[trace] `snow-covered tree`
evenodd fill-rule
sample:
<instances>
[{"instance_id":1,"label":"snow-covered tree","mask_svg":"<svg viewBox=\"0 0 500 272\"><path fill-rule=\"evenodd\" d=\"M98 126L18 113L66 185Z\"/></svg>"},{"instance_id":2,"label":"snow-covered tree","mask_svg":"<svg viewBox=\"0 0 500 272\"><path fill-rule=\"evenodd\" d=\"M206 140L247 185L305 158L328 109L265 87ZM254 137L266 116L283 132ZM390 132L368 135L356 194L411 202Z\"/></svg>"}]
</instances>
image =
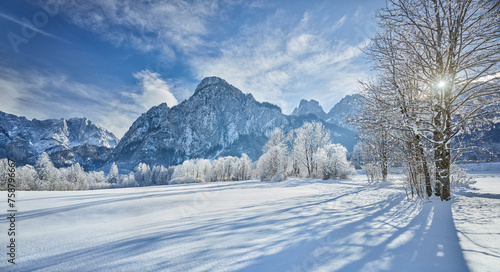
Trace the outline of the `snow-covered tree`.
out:
<instances>
[{"instance_id":1,"label":"snow-covered tree","mask_svg":"<svg viewBox=\"0 0 500 272\"><path fill-rule=\"evenodd\" d=\"M370 85L366 87L364 97L359 101L365 105L354 119L360 139L357 152L361 152L357 156L362 155L363 160L360 162L363 168L371 172L369 176L380 176L383 181L387 180L388 170L396 150L397 138L399 134L391 130L392 127L401 127L401 124L397 124L390 118L392 114L388 112L385 103L380 103L377 96L373 96L372 88L377 88Z\"/></svg>"},{"instance_id":2,"label":"snow-covered tree","mask_svg":"<svg viewBox=\"0 0 500 272\"><path fill-rule=\"evenodd\" d=\"M144 163L139 163L135 170L135 181L139 183L140 186L146 186L151 184L151 171L150 166Z\"/></svg>"},{"instance_id":3,"label":"snow-covered tree","mask_svg":"<svg viewBox=\"0 0 500 272\"><path fill-rule=\"evenodd\" d=\"M260 157L257 163L257 170L260 174L260 179L264 181L274 180L278 181L282 180L286 178L287 167L288 163L288 154L287 147L285 143L285 137L283 132L280 128L276 128L270 133L268 142L265 145L263 149L264 154Z\"/></svg>"},{"instance_id":4,"label":"snow-covered tree","mask_svg":"<svg viewBox=\"0 0 500 272\"><path fill-rule=\"evenodd\" d=\"M203 172L198 170L197 161L199 160L195 160L186 160L180 165L175 166L170 183L171 184L193 183L196 182L203 182L205 181Z\"/></svg>"},{"instance_id":5,"label":"snow-covered tree","mask_svg":"<svg viewBox=\"0 0 500 272\"><path fill-rule=\"evenodd\" d=\"M389 0L386 8L380 11L378 15L380 30L367 51L373 57L378 81L372 90L379 101L385 101L390 118L394 118L406 128L401 135L405 139L403 147L412 161L422 165L414 169L422 177L429 189L427 176L431 169L424 170L426 155L425 147L430 146L429 151L433 156L436 182L440 185L436 193L440 195L442 200L450 200L450 170L455 157L459 152L451 146L456 136L480 124L490 123L489 105L498 105L500 72L500 32L498 28L500 21L500 3L495 1L467 0L460 1L438 0Z\"/></svg>"},{"instance_id":6,"label":"snow-covered tree","mask_svg":"<svg viewBox=\"0 0 500 272\"><path fill-rule=\"evenodd\" d=\"M8 186L8 177L9 179L8 172L9 174L8 168L9 168L7 159L0 159L0 190L2 190L6 191Z\"/></svg>"},{"instance_id":7,"label":"snow-covered tree","mask_svg":"<svg viewBox=\"0 0 500 272\"><path fill-rule=\"evenodd\" d=\"M57 190L60 179L59 171L53 164L48 154L44 152L39 157L36 163L35 167L37 171L39 188L41 190Z\"/></svg>"},{"instance_id":8,"label":"snow-covered tree","mask_svg":"<svg viewBox=\"0 0 500 272\"><path fill-rule=\"evenodd\" d=\"M128 173L130 174L121 175L118 181L118 186L123 187L136 187L140 186L138 182L135 179L135 173L133 172Z\"/></svg>"},{"instance_id":9,"label":"snow-covered tree","mask_svg":"<svg viewBox=\"0 0 500 272\"><path fill-rule=\"evenodd\" d=\"M168 181L171 179L172 173L169 173L169 168L167 168L161 165L155 165L151 170L151 183L154 185L161 185L168 184Z\"/></svg>"},{"instance_id":10,"label":"snow-covered tree","mask_svg":"<svg viewBox=\"0 0 500 272\"><path fill-rule=\"evenodd\" d=\"M19 185L19 190L27 191L32 190L39 190L37 182L38 175L34 167L30 165L24 165L26 166L22 166L17 169L17 181Z\"/></svg>"},{"instance_id":11,"label":"snow-covered tree","mask_svg":"<svg viewBox=\"0 0 500 272\"><path fill-rule=\"evenodd\" d=\"M314 159L315 155L317 151L325 146L329 142L330 138L330 134L324 127L321 123L313 123L305 122L303 126L295 130L295 136L293 142L293 156L299 163L303 167L307 170L307 177L310 177L316 168L316 163Z\"/></svg>"},{"instance_id":12,"label":"snow-covered tree","mask_svg":"<svg viewBox=\"0 0 500 272\"><path fill-rule=\"evenodd\" d=\"M89 185L87 182L87 178L83 168L77 163L68 168L66 179L69 183L73 190L87 190L89 189Z\"/></svg>"},{"instance_id":13,"label":"snow-covered tree","mask_svg":"<svg viewBox=\"0 0 500 272\"><path fill-rule=\"evenodd\" d=\"M236 170L236 174L235 179L238 180L247 180L251 178L252 176L252 162L250 158L249 158L247 154L243 153L239 159L237 161Z\"/></svg>"},{"instance_id":14,"label":"snow-covered tree","mask_svg":"<svg viewBox=\"0 0 500 272\"><path fill-rule=\"evenodd\" d=\"M99 171L97 172L93 171L88 173L87 174L87 182L89 185L89 189L98 189L109 188L110 184L108 183L105 175L103 171ZM118 173L118 169L116 167L116 174Z\"/></svg>"},{"instance_id":15,"label":"snow-covered tree","mask_svg":"<svg viewBox=\"0 0 500 272\"><path fill-rule=\"evenodd\" d=\"M113 163L110 169L106 178L106 181L109 183L117 183L119 178L119 171L117 166L113 161Z\"/></svg>"},{"instance_id":16,"label":"snow-covered tree","mask_svg":"<svg viewBox=\"0 0 500 272\"><path fill-rule=\"evenodd\" d=\"M319 149L315 154L315 159L317 166L315 173L316 177L326 179L344 179L354 172L354 168L351 164L347 159L347 149L339 144L328 144L324 147Z\"/></svg>"}]
</instances>

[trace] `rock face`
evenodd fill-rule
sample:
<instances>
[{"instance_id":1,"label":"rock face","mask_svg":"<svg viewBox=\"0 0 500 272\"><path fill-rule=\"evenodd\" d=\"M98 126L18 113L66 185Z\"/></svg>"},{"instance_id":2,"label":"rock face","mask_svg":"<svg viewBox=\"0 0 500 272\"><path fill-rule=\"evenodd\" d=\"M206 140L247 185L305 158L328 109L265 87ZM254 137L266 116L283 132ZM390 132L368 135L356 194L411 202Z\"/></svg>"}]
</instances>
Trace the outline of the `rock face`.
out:
<instances>
[{"instance_id":1,"label":"rock face","mask_svg":"<svg viewBox=\"0 0 500 272\"><path fill-rule=\"evenodd\" d=\"M281 112L280 108L272 104L257 102L251 94L245 94L222 79L215 77L210 77L202 80L191 97L180 104L171 108L164 103L151 109L136 120L117 146L110 159L118 164L121 168L129 169L141 161L153 165L157 164L168 165L182 163L185 159L196 158L212 158L223 155L239 155L246 152L253 160L260 155L262 146L268 138L264 136L277 126L282 128L288 125L288 120Z\"/></svg>"},{"instance_id":2,"label":"rock face","mask_svg":"<svg viewBox=\"0 0 500 272\"><path fill-rule=\"evenodd\" d=\"M277 126L286 132L299 127L305 122L320 122L330 130L333 142L341 143L350 150L355 142L355 133L348 129L326 121L327 116L316 100L303 100L291 116L284 115L279 107L269 103L256 101L251 94L245 94L222 79L215 77L209 77L202 80L190 98L171 108L164 103L152 108L137 119L120 141L111 133L83 118L53 120L31 120L6 113L0 112L0 158L15 158L19 164L34 164L38 156L43 152L48 153L56 166L67 166L79 162L86 170L107 169L114 162L118 164L120 170L126 172L132 170L141 162L151 165L173 165L181 163L186 159L201 158L211 159L220 156L240 156L244 152L253 160L257 160L262 154L262 148L267 140L267 136Z\"/></svg>"},{"instance_id":3,"label":"rock face","mask_svg":"<svg viewBox=\"0 0 500 272\"><path fill-rule=\"evenodd\" d=\"M348 118L355 115L360 111L361 107L361 102L362 96L358 94L354 94L352 95L347 95L329 111L326 118L327 122L336 123L347 128L351 128L351 126L348 122Z\"/></svg>"},{"instance_id":4,"label":"rock face","mask_svg":"<svg viewBox=\"0 0 500 272\"><path fill-rule=\"evenodd\" d=\"M318 101L312 99L308 101L304 99L302 99L298 107L294 109L291 115L294 116L305 116L311 114L315 115L321 119L326 119L327 115L324 111L322 107L320 106Z\"/></svg>"},{"instance_id":5,"label":"rock face","mask_svg":"<svg viewBox=\"0 0 500 272\"><path fill-rule=\"evenodd\" d=\"M34 119L30 121L24 117L19 117L15 115L0 112L0 158L10 158L15 160L20 165L28 163L34 164L38 156L43 152L48 153L56 166L67 166L78 162L87 170L92 170L101 167L107 160L107 158L111 151L117 144L118 140L114 135L103 128L94 124L89 120L85 118L59 119L40 120Z\"/></svg>"},{"instance_id":6,"label":"rock face","mask_svg":"<svg viewBox=\"0 0 500 272\"><path fill-rule=\"evenodd\" d=\"M258 159L262 153L262 148L267 140L267 136L276 126L286 131L302 126L303 121L321 121L316 115L298 116L288 116L283 114L278 106L272 104L257 102L251 94L245 94L222 79L215 77L209 77L202 80L191 97L180 104L170 108L165 103L152 108L137 119L133 124L110 156L109 163L116 162L121 170L132 170L138 163L142 162L152 165L172 165L182 163L185 159L200 158L214 158L227 155L238 156L245 152L252 160ZM340 141L353 138L352 131L330 124L325 124L332 132L332 137Z\"/></svg>"}]
</instances>

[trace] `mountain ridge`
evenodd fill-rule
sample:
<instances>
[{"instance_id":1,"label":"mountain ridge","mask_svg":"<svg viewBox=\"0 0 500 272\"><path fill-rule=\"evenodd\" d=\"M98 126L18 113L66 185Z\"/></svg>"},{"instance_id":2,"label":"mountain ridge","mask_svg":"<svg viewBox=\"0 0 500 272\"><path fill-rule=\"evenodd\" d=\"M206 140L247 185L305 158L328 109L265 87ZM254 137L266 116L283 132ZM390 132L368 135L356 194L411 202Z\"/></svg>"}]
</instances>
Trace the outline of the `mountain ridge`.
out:
<instances>
[{"instance_id":1,"label":"mountain ridge","mask_svg":"<svg viewBox=\"0 0 500 272\"><path fill-rule=\"evenodd\" d=\"M137 118L119 141L112 133L84 118L33 120L0 112L0 138L5 145L0 145L0 157L13 157L24 163L34 164L41 152L47 152L57 167L66 166L79 162L86 170L107 170L112 163L116 163L120 170L131 171L137 164L142 162L151 165L173 165L182 163L185 159L202 158L214 159L220 156L241 156L244 152L253 160L257 160L260 156L268 135L277 126L286 132L299 127L305 122L321 122L331 133L333 141L344 145L350 150L353 146L355 133L349 129L326 121L327 115L316 100L302 100L294 114L288 115L284 114L279 106L266 102L259 102L249 93L244 93L220 77L205 77L197 86L192 96L177 105L170 107L165 103L152 107Z\"/></svg>"},{"instance_id":2,"label":"mountain ridge","mask_svg":"<svg viewBox=\"0 0 500 272\"><path fill-rule=\"evenodd\" d=\"M107 156L118 143L118 139L113 134L102 127L93 123L88 118L53 119L39 120L35 118L30 120L23 116L18 116L0 111L0 157L15 159L20 165L29 163L34 164L37 158L41 153L45 152L51 156L51 158L56 166L67 166L77 162L87 169L95 169L101 167L107 160Z\"/></svg>"},{"instance_id":3,"label":"mountain ridge","mask_svg":"<svg viewBox=\"0 0 500 272\"><path fill-rule=\"evenodd\" d=\"M262 154L262 147L267 140L267 136L276 126L286 131L299 127L306 121L325 122L320 118L313 116L289 116L282 113L281 108L270 103L257 101L251 94L246 94L223 79L216 77L207 77L202 80L191 97L181 103L170 108L166 104L154 107L137 119L118 144L109 158L108 163L116 162L120 168L132 170L140 161L151 165L159 164L166 165L178 164L187 159L200 158L206 158L210 159L228 155L239 156L244 152L254 161ZM352 139L353 133L332 124L325 124L332 130L333 138ZM341 137L349 133L349 137Z\"/></svg>"}]
</instances>

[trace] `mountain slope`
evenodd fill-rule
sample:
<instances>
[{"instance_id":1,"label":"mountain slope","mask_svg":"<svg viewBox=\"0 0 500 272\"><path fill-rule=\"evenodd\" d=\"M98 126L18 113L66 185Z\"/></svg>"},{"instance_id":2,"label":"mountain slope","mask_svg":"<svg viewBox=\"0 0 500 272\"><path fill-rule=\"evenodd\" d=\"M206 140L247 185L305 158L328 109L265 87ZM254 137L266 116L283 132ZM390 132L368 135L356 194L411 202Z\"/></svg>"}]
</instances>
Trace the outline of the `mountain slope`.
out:
<instances>
[{"instance_id":1,"label":"mountain slope","mask_svg":"<svg viewBox=\"0 0 500 272\"><path fill-rule=\"evenodd\" d=\"M331 123L336 123L345 127L349 128L353 127L348 123L348 118L353 116L357 114L360 110L362 106L361 103L362 96L359 94L354 94L352 95L347 95L329 111L327 115L326 120Z\"/></svg>"},{"instance_id":2,"label":"mountain slope","mask_svg":"<svg viewBox=\"0 0 500 272\"><path fill-rule=\"evenodd\" d=\"M251 94L245 94L222 79L215 77L209 77L202 80L191 97L180 104L170 108L165 104L154 107L137 119L112 153L108 163L116 162L121 170L132 170L138 163L142 162L152 165L172 165L182 163L185 159L200 158L214 158L228 155L239 156L243 153L248 154L252 160L257 160L262 153L262 148L267 140L267 136L276 126L286 131L299 127L306 121L322 121L314 115L302 116L290 116L284 115L279 107L268 103L257 102ZM324 124L332 130L332 137L340 139L352 139L353 132L334 125L335 124Z\"/></svg>"},{"instance_id":3,"label":"mountain slope","mask_svg":"<svg viewBox=\"0 0 500 272\"><path fill-rule=\"evenodd\" d=\"M67 166L78 162L87 169L94 169L100 167L107 159L107 157L119 141L112 133L84 118L36 120L38 119L29 120L24 117L19 117L15 115L5 113L0 111L0 158L8 158L15 159L19 165L28 163L34 164L38 156L43 152L48 153L56 166Z\"/></svg>"},{"instance_id":4,"label":"mountain slope","mask_svg":"<svg viewBox=\"0 0 500 272\"><path fill-rule=\"evenodd\" d=\"M238 155L245 151L254 159L260 155L252 146L257 144L257 148L261 148L260 142L265 141L265 134L276 126L281 127L286 126L288 122L286 118L278 107L267 103L259 103L249 94L244 94L240 91L220 78L210 77L203 80L197 87L193 96L171 109L164 103L151 109L136 120L117 146L110 159L117 162L121 166L129 169L141 161L152 165L157 164L169 165L180 163L186 159L201 157L206 158L212 158L221 155Z\"/></svg>"}]
</instances>

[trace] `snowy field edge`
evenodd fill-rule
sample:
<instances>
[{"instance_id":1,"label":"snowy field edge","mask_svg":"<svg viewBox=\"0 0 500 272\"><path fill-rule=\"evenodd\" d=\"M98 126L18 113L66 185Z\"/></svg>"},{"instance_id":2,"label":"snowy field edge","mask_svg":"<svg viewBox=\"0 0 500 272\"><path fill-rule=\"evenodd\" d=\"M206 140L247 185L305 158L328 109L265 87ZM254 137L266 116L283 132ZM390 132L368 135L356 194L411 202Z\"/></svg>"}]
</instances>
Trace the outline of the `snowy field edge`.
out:
<instances>
[{"instance_id":1,"label":"snowy field edge","mask_svg":"<svg viewBox=\"0 0 500 272\"><path fill-rule=\"evenodd\" d=\"M86 191L52 192L19 192L17 263L8 264L6 254L0 264L0 271L258 271L495 271L500 265L500 235L498 231L500 204L500 176L497 163L466 166L477 183L468 188L455 191L452 201L442 202L433 197L428 200L410 200L399 184L367 184L365 176L359 174L348 180L322 180L290 178L283 182L243 181L172 185ZM0 220L2 243L7 243L7 214L3 213ZM1 192L0 202L6 203L6 192Z\"/></svg>"}]
</instances>

